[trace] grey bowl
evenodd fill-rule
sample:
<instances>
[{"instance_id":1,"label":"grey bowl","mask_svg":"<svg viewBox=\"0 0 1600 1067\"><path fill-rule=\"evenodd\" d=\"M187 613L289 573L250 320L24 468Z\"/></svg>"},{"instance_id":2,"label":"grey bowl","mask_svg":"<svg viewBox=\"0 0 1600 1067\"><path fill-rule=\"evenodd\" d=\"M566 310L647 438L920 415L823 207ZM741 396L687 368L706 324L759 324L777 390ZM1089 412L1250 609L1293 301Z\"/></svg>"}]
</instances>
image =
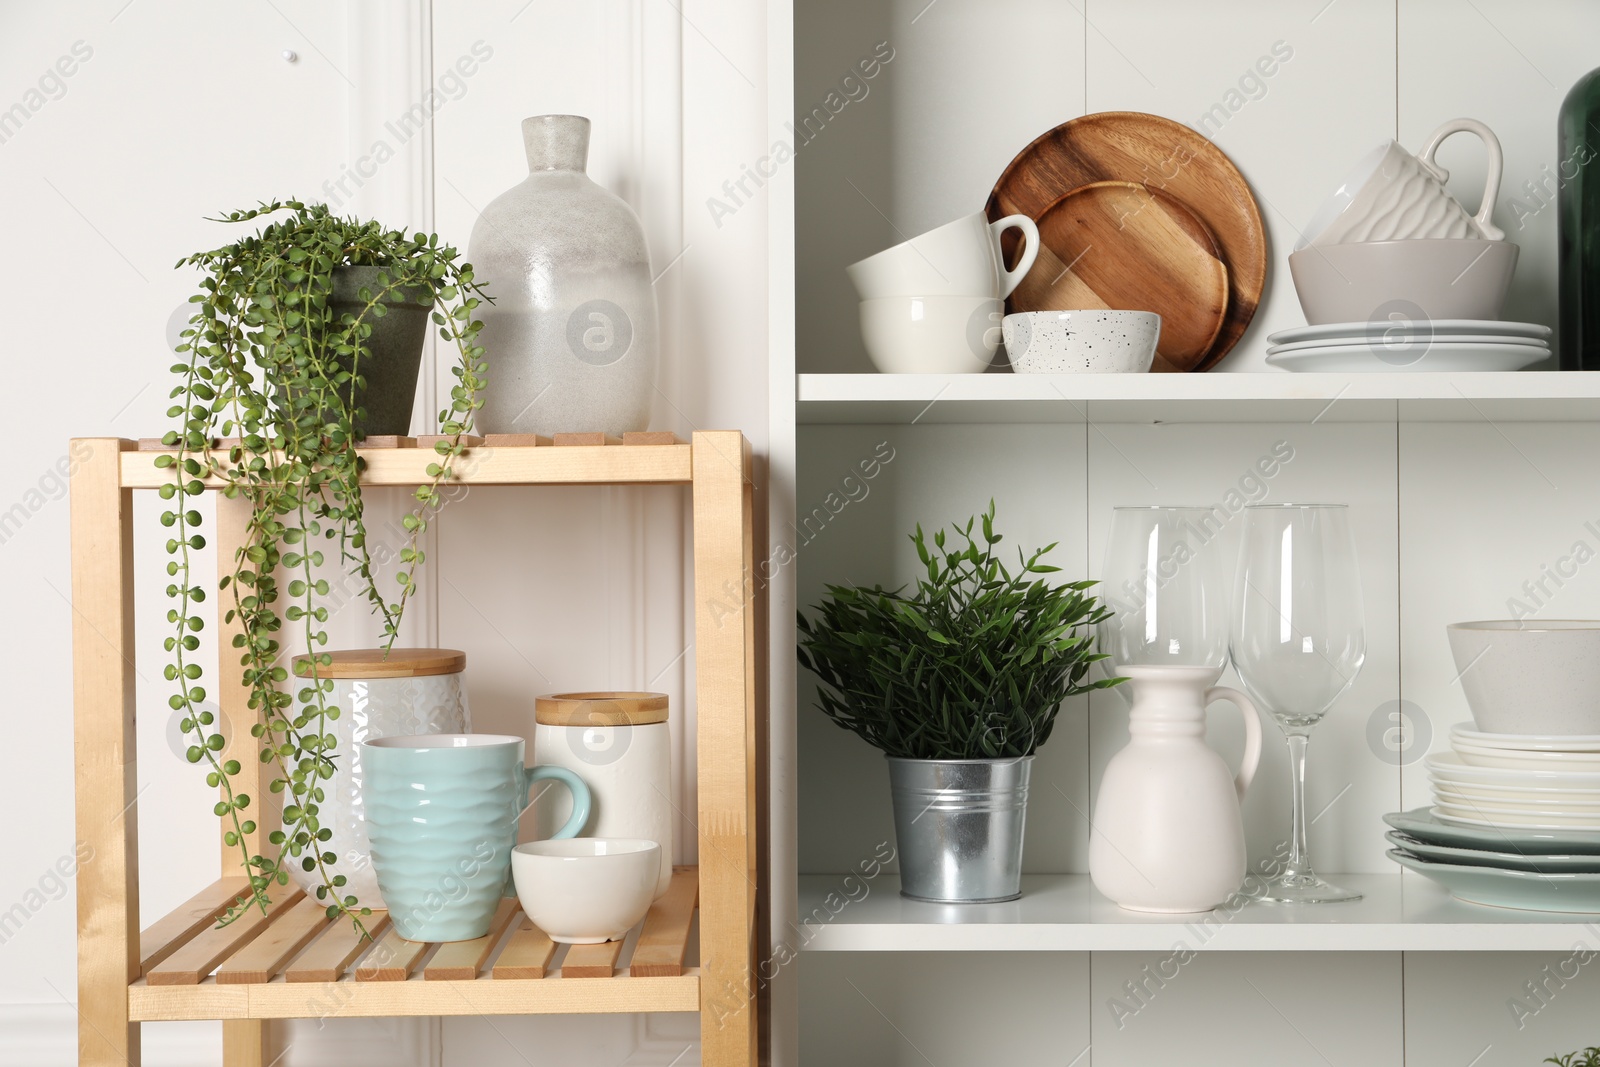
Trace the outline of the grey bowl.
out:
<instances>
[{"instance_id":1,"label":"grey bowl","mask_svg":"<svg viewBox=\"0 0 1600 1067\"><path fill-rule=\"evenodd\" d=\"M1449 319L1494 320L1500 316L1519 255L1519 247L1511 242L1470 239L1414 239L1312 247L1290 254L1289 266L1306 320L1310 325L1397 320L1420 322Z\"/></svg>"}]
</instances>

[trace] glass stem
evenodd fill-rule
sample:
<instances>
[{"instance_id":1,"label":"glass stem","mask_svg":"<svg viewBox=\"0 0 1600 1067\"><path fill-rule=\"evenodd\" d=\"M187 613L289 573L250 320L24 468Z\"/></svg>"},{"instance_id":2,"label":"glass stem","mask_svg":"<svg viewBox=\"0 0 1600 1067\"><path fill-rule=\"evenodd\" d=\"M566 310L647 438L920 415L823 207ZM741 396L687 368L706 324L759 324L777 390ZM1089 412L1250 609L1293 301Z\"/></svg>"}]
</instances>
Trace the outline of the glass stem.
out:
<instances>
[{"instance_id":1,"label":"glass stem","mask_svg":"<svg viewBox=\"0 0 1600 1067\"><path fill-rule=\"evenodd\" d=\"M1309 738L1306 733L1294 732L1287 735L1292 785L1291 804L1292 829L1289 854L1284 873L1284 879L1313 876L1309 861L1307 836L1308 826L1305 797L1306 755Z\"/></svg>"}]
</instances>

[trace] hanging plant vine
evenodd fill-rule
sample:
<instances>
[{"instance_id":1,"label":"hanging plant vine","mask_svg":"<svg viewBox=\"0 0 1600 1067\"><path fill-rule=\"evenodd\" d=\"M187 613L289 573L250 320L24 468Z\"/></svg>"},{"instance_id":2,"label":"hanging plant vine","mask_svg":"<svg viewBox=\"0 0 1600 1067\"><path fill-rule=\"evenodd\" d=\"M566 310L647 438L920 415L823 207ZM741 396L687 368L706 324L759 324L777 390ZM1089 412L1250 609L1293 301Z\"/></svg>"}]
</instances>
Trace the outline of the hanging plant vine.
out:
<instances>
[{"instance_id":1,"label":"hanging plant vine","mask_svg":"<svg viewBox=\"0 0 1600 1067\"><path fill-rule=\"evenodd\" d=\"M224 843L238 849L250 886L220 922L230 922L253 906L266 910L270 886L288 884L291 862L314 874L328 917L348 917L364 935L368 908L347 892L318 813L335 766L333 682L319 674L332 660L325 651L328 583L317 574L325 559L318 542L336 543L339 566L356 576L391 648L425 556L419 541L444 501L440 489L463 454L487 372L473 311L487 298L455 248L440 244L436 235L406 234L331 213L326 206L284 199L211 220L242 223L287 210L290 214L233 243L180 260L205 272L184 340L169 414L179 425L162 439L175 452L156 461L175 473L159 493L172 504L160 520L174 531L167 543L171 626L165 677L178 685L168 700L189 740L187 759L206 766L208 784L221 790L215 811L224 821ZM396 296L428 305L441 338L457 347L449 407L439 413L441 439L403 525L407 533L393 599L379 587L364 521L359 454L360 398L370 369L372 324ZM248 500L249 518L230 570L217 584L241 662L262 763L270 766L269 790L283 794L282 824L258 853L249 846L260 802L233 786L241 763L223 755L228 743L206 701L198 653L206 591L190 574L190 554L206 545L195 501L210 480L228 497ZM333 272L339 266L377 266L377 287L359 289L360 312L337 311L332 304ZM290 693L282 629L288 622L309 654L310 674Z\"/></svg>"}]
</instances>

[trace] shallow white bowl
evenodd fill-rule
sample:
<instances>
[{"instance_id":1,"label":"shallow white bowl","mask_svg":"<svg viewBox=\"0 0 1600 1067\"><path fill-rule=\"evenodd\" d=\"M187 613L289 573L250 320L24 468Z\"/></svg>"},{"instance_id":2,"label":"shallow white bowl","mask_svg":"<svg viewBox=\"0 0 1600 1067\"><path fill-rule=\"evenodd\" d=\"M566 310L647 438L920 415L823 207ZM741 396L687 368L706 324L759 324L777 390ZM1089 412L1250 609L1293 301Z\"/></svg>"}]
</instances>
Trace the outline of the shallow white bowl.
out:
<instances>
[{"instance_id":1,"label":"shallow white bowl","mask_svg":"<svg viewBox=\"0 0 1600 1067\"><path fill-rule=\"evenodd\" d=\"M1457 724L1451 728L1452 742L1488 749L1502 749L1526 752L1541 751L1583 753L1600 753L1600 735L1526 735L1495 733L1474 730L1463 724Z\"/></svg>"},{"instance_id":2,"label":"shallow white bowl","mask_svg":"<svg viewBox=\"0 0 1600 1067\"><path fill-rule=\"evenodd\" d=\"M1459 806L1446 803L1441 800L1433 809L1443 817L1477 821L1481 823L1600 831L1600 816L1579 815L1563 812L1539 811L1471 806Z\"/></svg>"},{"instance_id":3,"label":"shallow white bowl","mask_svg":"<svg viewBox=\"0 0 1600 1067\"><path fill-rule=\"evenodd\" d=\"M1003 336L1009 360L1017 373L1144 373L1150 371L1160 335L1161 316L1153 312L1110 310L1064 310L1019 313L1003 316Z\"/></svg>"},{"instance_id":4,"label":"shallow white bowl","mask_svg":"<svg viewBox=\"0 0 1600 1067\"><path fill-rule=\"evenodd\" d=\"M1429 781L1435 790L1448 790L1469 797L1494 802L1503 799L1521 802L1539 802L1546 798L1567 800L1575 803L1600 805L1600 788L1577 788L1558 786L1528 786L1487 784L1446 779L1430 774Z\"/></svg>"},{"instance_id":5,"label":"shallow white bowl","mask_svg":"<svg viewBox=\"0 0 1600 1067\"><path fill-rule=\"evenodd\" d=\"M1479 808L1483 810L1546 811L1600 818L1600 801L1591 800L1587 801L1558 794L1522 798L1515 794L1502 794L1492 797L1463 793L1443 785L1436 785L1433 791L1438 802L1462 808Z\"/></svg>"},{"instance_id":6,"label":"shallow white bowl","mask_svg":"<svg viewBox=\"0 0 1600 1067\"><path fill-rule=\"evenodd\" d=\"M1539 751L1521 751L1471 746L1458 742L1452 747L1465 763L1470 765L1521 770L1543 770L1585 773L1600 773L1600 754Z\"/></svg>"},{"instance_id":7,"label":"shallow white bowl","mask_svg":"<svg viewBox=\"0 0 1600 1067\"><path fill-rule=\"evenodd\" d=\"M982 373L990 367L1000 342L1004 304L1000 299L980 296L909 296L864 300L859 305L860 328L869 357L880 373L930 373L935 374Z\"/></svg>"},{"instance_id":8,"label":"shallow white bowl","mask_svg":"<svg viewBox=\"0 0 1600 1067\"><path fill-rule=\"evenodd\" d=\"M1521 787L1544 788L1600 789L1600 774L1552 770L1523 770L1472 765L1466 763L1454 752L1431 754L1424 759L1425 767L1434 778L1446 781Z\"/></svg>"},{"instance_id":9,"label":"shallow white bowl","mask_svg":"<svg viewBox=\"0 0 1600 1067\"><path fill-rule=\"evenodd\" d=\"M1548 735L1600 735L1600 622L1589 620L1490 620L1450 624L1447 629L1450 646L1467 700L1479 730L1492 733Z\"/></svg>"},{"instance_id":10,"label":"shallow white bowl","mask_svg":"<svg viewBox=\"0 0 1600 1067\"><path fill-rule=\"evenodd\" d=\"M660 846L654 841L639 839L576 838L533 842L516 846L512 854L513 877L517 895L528 918L556 943L591 944L621 939L645 916L654 897L660 862Z\"/></svg>"}]
</instances>

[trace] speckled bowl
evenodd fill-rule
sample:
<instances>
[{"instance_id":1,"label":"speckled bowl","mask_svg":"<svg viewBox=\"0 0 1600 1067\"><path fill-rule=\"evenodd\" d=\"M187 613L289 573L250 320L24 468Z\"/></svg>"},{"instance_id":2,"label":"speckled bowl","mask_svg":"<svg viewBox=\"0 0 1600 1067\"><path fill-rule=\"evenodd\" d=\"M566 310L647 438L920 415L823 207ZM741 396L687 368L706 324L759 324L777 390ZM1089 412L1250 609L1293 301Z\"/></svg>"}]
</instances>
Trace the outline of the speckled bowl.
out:
<instances>
[{"instance_id":1,"label":"speckled bowl","mask_svg":"<svg viewBox=\"0 0 1600 1067\"><path fill-rule=\"evenodd\" d=\"M1154 312L1107 310L1069 310L1015 313L1002 319L1003 340L1011 363L1016 373L1145 373L1151 369L1160 332L1161 318Z\"/></svg>"},{"instance_id":2,"label":"speckled bowl","mask_svg":"<svg viewBox=\"0 0 1600 1067\"><path fill-rule=\"evenodd\" d=\"M1449 642L1467 701L1479 730L1507 734L1578 735L1600 734L1600 620L1527 620L1466 621L1447 626Z\"/></svg>"}]
</instances>

